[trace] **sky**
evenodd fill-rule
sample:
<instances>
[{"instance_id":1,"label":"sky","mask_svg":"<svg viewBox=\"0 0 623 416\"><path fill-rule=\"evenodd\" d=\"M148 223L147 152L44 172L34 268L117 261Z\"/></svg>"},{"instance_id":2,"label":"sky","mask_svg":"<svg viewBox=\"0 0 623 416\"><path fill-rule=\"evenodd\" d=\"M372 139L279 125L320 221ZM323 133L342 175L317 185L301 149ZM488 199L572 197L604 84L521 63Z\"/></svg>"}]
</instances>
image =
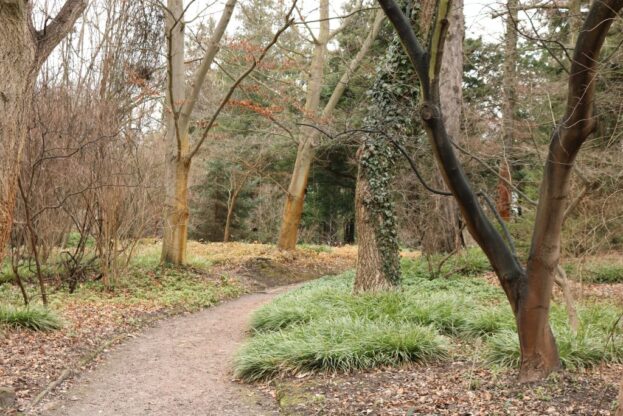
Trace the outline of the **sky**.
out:
<instances>
[{"instance_id":1,"label":"sky","mask_svg":"<svg viewBox=\"0 0 623 416\"><path fill-rule=\"evenodd\" d=\"M475 0L464 0L465 8L464 6L466 34L469 37L477 37L482 36L486 41L496 42L501 41L504 29L504 23L502 18L491 18L492 11L503 10L503 4L499 1ZM189 16L195 16L202 11L204 15L210 15L217 20L220 15L220 12L223 8L224 1L218 1L206 10L206 1L196 0L189 9ZM318 0L297 0L307 20L311 21L318 19L317 9L318 5ZM344 0L330 0L330 13L331 17L336 17L341 15L341 10ZM238 26L237 21L232 21L227 31L235 31ZM334 28L339 25L339 20L331 20L331 27ZM314 28L314 24L309 25Z\"/></svg>"}]
</instances>

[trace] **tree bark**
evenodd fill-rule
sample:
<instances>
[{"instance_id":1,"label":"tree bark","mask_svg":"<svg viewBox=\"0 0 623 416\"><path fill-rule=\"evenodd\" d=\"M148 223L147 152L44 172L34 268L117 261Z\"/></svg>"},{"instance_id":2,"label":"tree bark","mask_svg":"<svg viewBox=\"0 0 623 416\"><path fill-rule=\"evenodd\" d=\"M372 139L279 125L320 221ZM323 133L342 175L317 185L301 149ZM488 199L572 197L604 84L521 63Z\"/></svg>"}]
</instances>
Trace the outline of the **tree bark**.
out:
<instances>
[{"instance_id":1,"label":"tree bark","mask_svg":"<svg viewBox=\"0 0 623 416\"><path fill-rule=\"evenodd\" d=\"M389 222L383 217L384 213L388 208L377 199L381 197L375 194L370 185L370 176L374 177L369 171L367 161L372 161L376 164L387 164L392 162L384 159L382 155L371 155L366 148L368 144L364 143L359 151L359 168L356 186L355 205L356 233L358 252L356 271L356 275L353 288L354 293L388 290L397 287L400 281L400 265L399 248L395 238L395 224ZM376 143L380 146L392 146L388 143ZM385 198L391 200L391 195ZM386 199L385 203L392 203ZM393 208L390 213L393 217ZM389 239L387 234L392 234Z\"/></svg>"},{"instance_id":2,"label":"tree bark","mask_svg":"<svg viewBox=\"0 0 623 416\"><path fill-rule=\"evenodd\" d=\"M355 204L356 216L356 230L358 246L357 269L357 273L353 289L355 293L386 290L393 287L390 280L385 276L384 269L384 261L383 256L384 252L379 246L376 233L374 231L374 227L367 226L367 224L378 222L378 218L372 218L375 214L365 206L364 200L370 197L370 188L367 179L360 173L357 180Z\"/></svg>"},{"instance_id":3,"label":"tree bark","mask_svg":"<svg viewBox=\"0 0 623 416\"><path fill-rule=\"evenodd\" d=\"M277 246L283 250L293 250L297 244L298 232L304 206L304 201L310 169L315 155L315 147L320 137L319 131L307 126L302 126L295 164L287 194ZM309 81L304 110L307 124L316 124L324 71L327 45L331 37L329 30L329 9L328 0L320 0L320 28L318 37L314 46L314 52L312 58ZM377 35L384 17L383 12L377 12L371 29L360 49L343 74L319 117L322 120L330 118L345 90L350 78L354 75Z\"/></svg>"},{"instance_id":4,"label":"tree bark","mask_svg":"<svg viewBox=\"0 0 623 416\"><path fill-rule=\"evenodd\" d=\"M502 113L503 146L504 154L503 158L499 163L499 173L500 177L497 187L498 191L497 204L497 209L501 216L505 221L509 221L511 217L512 190L508 182L512 182L511 165L511 160L513 153L515 121L516 93L516 78L517 44L518 37L516 25L518 21L518 0L507 0L507 4L508 14L506 22L505 35L505 50L503 80L503 98Z\"/></svg>"},{"instance_id":5,"label":"tree bark","mask_svg":"<svg viewBox=\"0 0 623 416\"><path fill-rule=\"evenodd\" d=\"M0 75L0 138L0 262L3 258L9 238L13 220L13 214L17 192L17 182L21 158L31 111L30 105L37 75L41 66L55 47L69 31L86 6L85 1L67 0L57 15L43 31L37 31L33 28L31 20L32 3L21 0L0 0Z\"/></svg>"},{"instance_id":6,"label":"tree bark","mask_svg":"<svg viewBox=\"0 0 623 416\"><path fill-rule=\"evenodd\" d=\"M462 112L463 47L464 29L463 0L453 0L447 18L448 29L444 45L440 75L440 98L442 111L444 119L448 133L456 142L460 142L461 135L460 116ZM450 253L459 249L461 245L461 239L459 221L459 211L456 201L452 198L432 194L434 205L434 214L430 216L422 245L423 252L428 254L439 253ZM437 189L446 189L436 164L434 168L437 173L432 182Z\"/></svg>"}]
</instances>

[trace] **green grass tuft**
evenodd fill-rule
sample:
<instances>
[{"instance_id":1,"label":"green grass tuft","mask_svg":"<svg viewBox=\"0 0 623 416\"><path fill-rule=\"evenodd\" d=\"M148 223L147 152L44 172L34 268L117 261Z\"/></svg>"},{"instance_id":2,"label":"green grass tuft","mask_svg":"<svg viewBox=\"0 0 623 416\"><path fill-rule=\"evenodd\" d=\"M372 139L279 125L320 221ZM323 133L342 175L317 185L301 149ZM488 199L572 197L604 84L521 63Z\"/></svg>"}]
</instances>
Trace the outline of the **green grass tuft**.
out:
<instances>
[{"instance_id":1,"label":"green grass tuft","mask_svg":"<svg viewBox=\"0 0 623 416\"><path fill-rule=\"evenodd\" d=\"M17 308L9 306L0 306L0 325L4 324L10 326L17 328L21 327L37 331L48 331L60 329L63 326L61 321L54 313L47 309L37 307L21 308Z\"/></svg>"},{"instance_id":2,"label":"green grass tuft","mask_svg":"<svg viewBox=\"0 0 623 416\"><path fill-rule=\"evenodd\" d=\"M386 365L395 365L403 362L431 360L447 356L446 340L437 334L434 328L415 325L409 323L383 319L373 320L363 318L343 317L329 320L315 321L307 325L297 325L286 331L256 334L238 353L234 362L235 375L243 380L252 381L272 377L278 374L291 374L308 371L348 371L356 369L363 369Z\"/></svg>"},{"instance_id":3,"label":"green grass tuft","mask_svg":"<svg viewBox=\"0 0 623 416\"><path fill-rule=\"evenodd\" d=\"M556 305L552 308L550 319L557 344L562 365L568 369L587 368L603 362L623 363L623 330L619 319L622 312L611 305L605 304L595 304L580 307L578 311L581 325L576 335L570 328L567 323L563 308ZM485 357L490 363L502 366L515 367L519 366L520 353L517 332L509 330L504 330L488 338Z\"/></svg>"}]
</instances>

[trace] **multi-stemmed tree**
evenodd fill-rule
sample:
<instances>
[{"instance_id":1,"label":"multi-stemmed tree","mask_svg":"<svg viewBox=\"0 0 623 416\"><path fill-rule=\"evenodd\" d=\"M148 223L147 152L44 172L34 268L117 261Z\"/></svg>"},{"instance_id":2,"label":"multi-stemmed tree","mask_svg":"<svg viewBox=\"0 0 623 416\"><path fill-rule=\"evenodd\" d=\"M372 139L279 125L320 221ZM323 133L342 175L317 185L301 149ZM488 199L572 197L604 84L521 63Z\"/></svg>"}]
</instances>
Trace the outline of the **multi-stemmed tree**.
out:
<instances>
[{"instance_id":1,"label":"multi-stemmed tree","mask_svg":"<svg viewBox=\"0 0 623 416\"><path fill-rule=\"evenodd\" d=\"M429 49L424 49L415 34L410 23L394 0L378 0L399 35L419 79L421 91L420 117L430 141L444 180L457 202L470 233L486 254L496 273L516 318L521 354L520 381L530 381L542 378L561 366L554 336L549 325L550 301L560 255L561 230L569 194L571 173L575 159L583 143L592 133L595 128L593 105L600 51L610 27L623 7L623 0L601 0L593 3L578 36L569 73L566 111L552 133L548 155L546 160L529 255L526 267L521 264L510 246L487 218L454 151L453 139L448 135L441 109L439 77L447 23L448 0L439 0L437 18Z\"/></svg>"}]
</instances>

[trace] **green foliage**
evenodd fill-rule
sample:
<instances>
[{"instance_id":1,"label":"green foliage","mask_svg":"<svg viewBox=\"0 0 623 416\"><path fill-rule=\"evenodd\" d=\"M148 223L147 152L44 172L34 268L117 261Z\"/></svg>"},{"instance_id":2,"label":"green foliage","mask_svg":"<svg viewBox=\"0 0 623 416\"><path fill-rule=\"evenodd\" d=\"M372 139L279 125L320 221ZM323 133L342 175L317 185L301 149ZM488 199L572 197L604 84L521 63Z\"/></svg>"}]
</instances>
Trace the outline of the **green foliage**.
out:
<instances>
[{"instance_id":1,"label":"green foliage","mask_svg":"<svg viewBox=\"0 0 623 416\"><path fill-rule=\"evenodd\" d=\"M438 359L446 355L446 341L431 328L388 319L373 320L357 317L346 316L325 320L315 321L305 326L294 326L290 330L258 334L238 352L234 364L236 376L248 381L271 377L281 373L285 374L319 370L324 371L336 370L343 371L370 368L386 365L394 365L404 362Z\"/></svg>"},{"instance_id":2,"label":"green foliage","mask_svg":"<svg viewBox=\"0 0 623 416\"><path fill-rule=\"evenodd\" d=\"M403 290L352 295L353 272L317 280L278 298L254 313L251 323L255 335L237 355L236 370L238 376L248 380L275 376L280 373L292 373L315 370L322 371L368 368L381 365L395 365L401 362L445 357L447 353L443 334L471 337L508 328L513 321L510 309L501 317L493 314L483 319L485 308L477 299L499 302L500 291L483 281L472 278L455 278L430 280L417 275L414 269L406 268Z\"/></svg>"},{"instance_id":3,"label":"green foliage","mask_svg":"<svg viewBox=\"0 0 623 416\"><path fill-rule=\"evenodd\" d=\"M51 305L60 306L70 299L95 303L144 304L159 308L193 311L210 306L224 299L235 297L243 293L244 289L237 280L231 279L226 276L216 277L208 272L210 261L201 256L189 255L189 265L184 267L168 267L160 266L160 244L139 244L136 254L133 258L129 268L111 285L105 286L101 280L89 280L82 282L72 294L62 290L49 293ZM0 302L17 306L22 302L20 292L15 284L0 285ZM31 298L36 298L38 291L37 285L27 284L26 288Z\"/></svg>"},{"instance_id":4,"label":"green foliage","mask_svg":"<svg viewBox=\"0 0 623 416\"><path fill-rule=\"evenodd\" d=\"M10 306L0 306L0 325L8 325L16 328L20 327L30 329L36 331L48 331L60 329L63 326L61 321L51 310L38 307L18 308Z\"/></svg>"},{"instance_id":5,"label":"green foliage","mask_svg":"<svg viewBox=\"0 0 623 416\"><path fill-rule=\"evenodd\" d=\"M230 298L240 295L244 289L235 281L231 280L224 276L219 279L215 280L198 269L191 266L185 267L159 267L152 269L138 268L134 267L113 287L106 287L99 281L85 283L74 296L86 300L97 302L105 298L107 302L116 302L126 304L138 304L145 303L168 309L181 309L189 311L194 311L211 306L223 299Z\"/></svg>"}]
</instances>

